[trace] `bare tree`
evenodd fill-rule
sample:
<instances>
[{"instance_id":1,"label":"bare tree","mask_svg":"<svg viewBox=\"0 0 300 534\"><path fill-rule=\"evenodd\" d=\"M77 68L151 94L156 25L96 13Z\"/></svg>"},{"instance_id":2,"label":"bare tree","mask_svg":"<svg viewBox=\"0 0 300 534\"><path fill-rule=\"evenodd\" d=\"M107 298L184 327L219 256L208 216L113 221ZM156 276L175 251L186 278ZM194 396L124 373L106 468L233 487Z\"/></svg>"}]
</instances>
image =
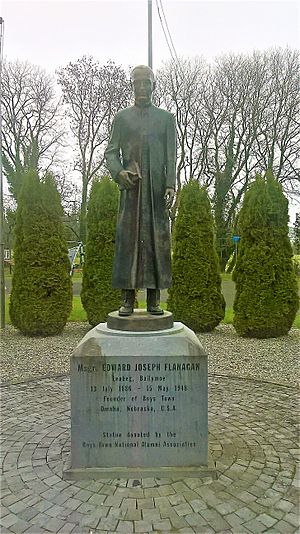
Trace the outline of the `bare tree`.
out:
<instances>
[{"instance_id":1,"label":"bare tree","mask_svg":"<svg viewBox=\"0 0 300 534\"><path fill-rule=\"evenodd\" d=\"M15 62L4 62L2 74L3 138L3 159L4 171L8 181L10 190L16 200L21 186L22 174L26 168L31 167L45 171L59 161L59 149L63 142L64 130L63 132L61 117L59 113L59 102L55 92L54 80L41 69L27 62L13 61Z\"/></svg>"},{"instance_id":2,"label":"bare tree","mask_svg":"<svg viewBox=\"0 0 300 534\"><path fill-rule=\"evenodd\" d=\"M181 60L177 66L168 63L159 73L157 101L175 114L177 119L178 154L177 169L177 184L179 189L181 182L196 178L210 190L214 208L220 256L225 264L229 249L229 239L235 214L245 191L257 172L262 173L268 169L272 170L277 179L282 182L287 193L299 193L299 136L299 52L288 50L254 52L251 56L231 54L218 58L210 68L197 58L193 60Z\"/></svg>"},{"instance_id":3,"label":"bare tree","mask_svg":"<svg viewBox=\"0 0 300 534\"><path fill-rule=\"evenodd\" d=\"M125 71L111 61L102 66L91 57L85 56L75 62L71 62L65 67L58 70L58 82L62 89L64 101L66 105L66 114L70 121L70 128L76 143L76 158L75 169L80 172L82 183L82 191L80 221L80 239L85 243L86 235L86 215L88 187L91 181L104 167L104 150L108 141L112 118L118 110L128 105L130 97L130 88Z\"/></svg>"},{"instance_id":4,"label":"bare tree","mask_svg":"<svg viewBox=\"0 0 300 534\"><path fill-rule=\"evenodd\" d=\"M288 194L299 194L300 173L299 168L300 144L300 94L299 90L300 74L299 66L300 52L288 49L283 50L273 50L257 55L256 59L263 63L268 73L268 85L265 91L267 96L268 106L264 106L258 130L256 155L265 169L270 169L281 183Z\"/></svg>"},{"instance_id":5,"label":"bare tree","mask_svg":"<svg viewBox=\"0 0 300 534\"><path fill-rule=\"evenodd\" d=\"M191 60L182 58L175 66L173 62L166 63L162 69L158 71L156 87L154 95L154 102L164 107L174 114L177 124L177 189L180 190L182 181L188 182L192 178L199 178L204 171L205 167L206 149L208 143L208 139L210 129L204 121L208 118L203 113L204 93L206 89L206 84L209 74L209 68L201 58L197 57Z\"/></svg>"}]
</instances>

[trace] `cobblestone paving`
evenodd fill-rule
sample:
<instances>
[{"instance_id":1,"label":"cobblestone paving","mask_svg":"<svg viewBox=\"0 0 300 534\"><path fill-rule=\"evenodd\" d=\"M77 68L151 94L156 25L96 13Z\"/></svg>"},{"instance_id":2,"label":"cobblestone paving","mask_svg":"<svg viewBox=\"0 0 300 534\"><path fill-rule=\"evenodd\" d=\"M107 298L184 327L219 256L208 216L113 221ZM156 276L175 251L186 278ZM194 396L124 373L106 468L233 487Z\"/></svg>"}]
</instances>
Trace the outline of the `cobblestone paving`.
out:
<instances>
[{"instance_id":1,"label":"cobblestone paving","mask_svg":"<svg viewBox=\"0 0 300 534\"><path fill-rule=\"evenodd\" d=\"M22 533L39 534L47 532L64 534L157 533L258 533L265 532L282 534L299 532L299 481L296 477L296 462L299 455L297 430L299 426L297 389L252 381L228 378L211 378L209 388L210 406L209 411L210 449L219 474L218 480L189 478L179 479L100 480L96 481L70 482L62 480L63 465L70 449L69 378L62 377L2 387L2 433L1 456L2 465L1 488L2 505L0 523L2 533Z\"/></svg>"}]
</instances>

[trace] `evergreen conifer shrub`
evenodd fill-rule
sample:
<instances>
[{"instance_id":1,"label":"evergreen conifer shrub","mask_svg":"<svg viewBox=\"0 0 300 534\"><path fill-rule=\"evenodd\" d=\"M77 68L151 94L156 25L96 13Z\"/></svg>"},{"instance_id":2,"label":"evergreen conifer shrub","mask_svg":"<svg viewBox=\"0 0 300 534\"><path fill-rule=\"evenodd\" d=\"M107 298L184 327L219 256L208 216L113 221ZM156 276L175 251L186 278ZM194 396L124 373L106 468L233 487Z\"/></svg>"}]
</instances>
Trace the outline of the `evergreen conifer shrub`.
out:
<instances>
[{"instance_id":1,"label":"evergreen conifer shrub","mask_svg":"<svg viewBox=\"0 0 300 534\"><path fill-rule=\"evenodd\" d=\"M103 177L100 181L94 181L92 186L88 205L87 222L87 241L85 251L85 261L83 269L83 278L82 283L81 298L83 306L86 311L89 323L94 326L101 322L106 321L108 313L119 308L121 304L121 291L112 288L112 273L117 215L118 209L119 195L118 186L111 180L107 177Z\"/></svg>"},{"instance_id":2,"label":"evergreen conifer shrub","mask_svg":"<svg viewBox=\"0 0 300 534\"><path fill-rule=\"evenodd\" d=\"M205 189L200 187L197 181L193 180L183 187L180 193L178 214L175 222L173 236L172 281L172 286L169 291L167 307L173 313L175 320L179 320L197 332L210 331L216 327L224 317L225 311L225 302L221 290L221 281L219 261L215 244L215 233L209 198Z\"/></svg>"},{"instance_id":3,"label":"evergreen conifer shrub","mask_svg":"<svg viewBox=\"0 0 300 534\"><path fill-rule=\"evenodd\" d=\"M12 324L24 334L29 335L53 335L59 333L63 330L72 307L72 286L70 276L70 263L68 257L67 243L64 237L63 214L59 195L52 177L48 174L43 182L39 181L37 172L30 171L25 174L19 198L16 216L14 256L14 266L10 304L10 315Z\"/></svg>"},{"instance_id":4,"label":"evergreen conifer shrub","mask_svg":"<svg viewBox=\"0 0 300 534\"><path fill-rule=\"evenodd\" d=\"M297 291L297 283L292 263L292 250L288 235L288 202L283 193L281 186L269 171L264 178L258 176L245 195L244 202L239 215L239 234L241 238L237 262L233 275L233 279L236 283L236 292L234 304L234 318L233 323L238 335L260 338L276 337L287 334L291 327L297 311L299 302Z\"/></svg>"}]
</instances>

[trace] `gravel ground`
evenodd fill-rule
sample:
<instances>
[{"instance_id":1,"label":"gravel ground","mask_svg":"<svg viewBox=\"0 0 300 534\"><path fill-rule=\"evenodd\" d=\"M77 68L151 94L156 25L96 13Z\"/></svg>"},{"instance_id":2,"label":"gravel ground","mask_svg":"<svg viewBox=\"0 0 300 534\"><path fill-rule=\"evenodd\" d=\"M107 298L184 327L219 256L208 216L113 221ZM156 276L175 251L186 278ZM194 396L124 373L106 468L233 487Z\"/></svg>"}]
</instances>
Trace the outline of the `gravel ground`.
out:
<instances>
[{"instance_id":1,"label":"gravel ground","mask_svg":"<svg viewBox=\"0 0 300 534\"><path fill-rule=\"evenodd\" d=\"M255 379L293 386L299 386L300 330L292 329L288 336L263 340L253 339L246 339L238 337L231 325L220 325L212 332L197 335L209 355L209 374ZM9 324L1 335L1 366L0 383L18 383L26 380L59 374L69 373L69 357L76 345L89 329L88 323L68 323L63 333L59 335L45 338L36 337L32 338L23 336Z\"/></svg>"}]
</instances>

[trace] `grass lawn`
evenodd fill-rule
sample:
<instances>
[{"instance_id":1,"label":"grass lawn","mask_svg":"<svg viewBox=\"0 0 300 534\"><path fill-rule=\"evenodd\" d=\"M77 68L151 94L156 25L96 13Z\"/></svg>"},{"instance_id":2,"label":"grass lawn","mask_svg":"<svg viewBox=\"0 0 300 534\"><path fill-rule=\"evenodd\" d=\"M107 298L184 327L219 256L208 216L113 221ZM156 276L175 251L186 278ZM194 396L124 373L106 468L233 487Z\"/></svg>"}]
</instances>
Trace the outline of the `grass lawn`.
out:
<instances>
[{"instance_id":1,"label":"grass lawn","mask_svg":"<svg viewBox=\"0 0 300 534\"><path fill-rule=\"evenodd\" d=\"M86 313L82 306L80 296L73 296L73 305L71 313L69 317L68 321L73 322L83 322L87 321ZM225 317L222 323L225 324L232 324L233 320L233 308L226 308ZM8 306L9 308L9 296L6 299L6 323L11 324L9 317ZM293 325L294 327L300 329L300 314L296 316ZM145 308L146 306L145 301L140 301L139 304L140 308ZM166 303L164 302L160 304L163 309L166 309Z\"/></svg>"}]
</instances>

